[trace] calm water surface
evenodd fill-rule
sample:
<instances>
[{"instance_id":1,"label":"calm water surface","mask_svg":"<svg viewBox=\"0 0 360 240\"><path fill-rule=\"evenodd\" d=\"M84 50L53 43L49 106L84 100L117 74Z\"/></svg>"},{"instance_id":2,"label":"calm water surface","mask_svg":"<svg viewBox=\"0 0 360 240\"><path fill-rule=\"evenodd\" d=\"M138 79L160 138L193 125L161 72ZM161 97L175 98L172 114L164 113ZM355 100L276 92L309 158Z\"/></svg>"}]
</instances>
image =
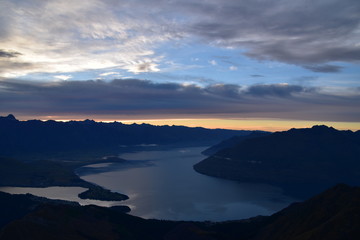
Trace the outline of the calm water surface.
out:
<instances>
[{"instance_id":1,"label":"calm water surface","mask_svg":"<svg viewBox=\"0 0 360 240\"><path fill-rule=\"evenodd\" d=\"M164 151L147 151L123 154L119 156L130 161L126 163L117 163L92 165L80 168L77 172L82 179L95 183L111 190L126 194L131 198L121 203L132 208L131 214L146 218L151 218L177 220L205 220L218 221L247 218L259 215L269 215L289 205L294 200L282 194L281 190L273 186L262 184L248 184L205 176L194 171L191 166L205 158L200 152L206 148L198 148L175 149Z\"/></svg>"},{"instance_id":2,"label":"calm water surface","mask_svg":"<svg viewBox=\"0 0 360 240\"><path fill-rule=\"evenodd\" d=\"M86 188L78 187L60 187L56 186L54 187L37 188L27 187L0 187L0 191L5 192L12 194L25 194L29 193L38 196L56 200L62 200L78 202L82 205L88 205L92 204L105 207L109 207L118 205L122 205L123 202L115 201L102 201L86 199L79 199L78 194L87 190Z\"/></svg>"}]
</instances>

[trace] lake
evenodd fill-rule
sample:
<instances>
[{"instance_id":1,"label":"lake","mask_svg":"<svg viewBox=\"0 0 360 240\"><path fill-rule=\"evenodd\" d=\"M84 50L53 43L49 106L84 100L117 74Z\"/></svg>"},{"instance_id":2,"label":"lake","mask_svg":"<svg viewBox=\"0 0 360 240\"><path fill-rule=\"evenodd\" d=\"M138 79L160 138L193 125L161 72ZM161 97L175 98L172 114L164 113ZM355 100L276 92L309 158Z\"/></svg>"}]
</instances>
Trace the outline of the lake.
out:
<instances>
[{"instance_id":1,"label":"lake","mask_svg":"<svg viewBox=\"0 0 360 240\"><path fill-rule=\"evenodd\" d=\"M281 189L265 184L255 184L243 183L206 176L195 172L191 166L205 158L201 153L205 148L200 146L193 148L181 148L162 151L145 151L123 154L118 156L130 161L126 163L110 163L90 165L78 169L77 173L82 179L99 185L111 190L129 195L130 199L121 203L127 205L132 209L130 214L146 218L150 218L174 220L202 220L219 221L241 219L262 215L269 215L287 206L295 200L282 194Z\"/></svg>"}]
</instances>

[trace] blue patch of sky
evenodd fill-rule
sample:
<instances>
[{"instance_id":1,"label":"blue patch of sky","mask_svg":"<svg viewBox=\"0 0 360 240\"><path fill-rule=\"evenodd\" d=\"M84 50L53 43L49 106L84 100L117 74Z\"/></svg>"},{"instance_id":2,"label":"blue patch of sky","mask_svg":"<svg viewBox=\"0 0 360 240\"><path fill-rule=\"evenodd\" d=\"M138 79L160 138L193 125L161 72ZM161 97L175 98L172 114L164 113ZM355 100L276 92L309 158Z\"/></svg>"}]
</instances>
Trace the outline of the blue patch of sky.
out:
<instances>
[{"instance_id":1,"label":"blue patch of sky","mask_svg":"<svg viewBox=\"0 0 360 240\"><path fill-rule=\"evenodd\" d=\"M335 64L343 67L342 71L339 73L331 74L327 74L326 76L331 84L332 85L346 87L359 87L360 71L359 65L358 64L346 63L335 63Z\"/></svg>"},{"instance_id":2,"label":"blue patch of sky","mask_svg":"<svg viewBox=\"0 0 360 240\"><path fill-rule=\"evenodd\" d=\"M201 43L191 43L167 42L158 47L155 51L158 56L162 56L161 61L157 67L161 70L157 72L145 72L136 74L120 68L113 68L83 71L79 72L45 73L33 73L19 78L21 79L43 81L49 81L61 80L62 77L69 78L64 80L82 80L101 79L106 80L126 78L146 79L156 82L167 82L190 83L206 86L205 85L220 83L229 84L235 84L246 86L257 84L271 84L284 83L308 86L320 86L358 87L360 72L358 65L349 63L330 63L342 67L341 71L336 73L329 73L313 72L300 66L271 61L251 59L244 55L244 51L233 49L201 44Z\"/></svg>"},{"instance_id":3,"label":"blue patch of sky","mask_svg":"<svg viewBox=\"0 0 360 240\"><path fill-rule=\"evenodd\" d=\"M247 86L255 84L274 84L278 83L299 84L298 78L307 77L308 81L302 81L301 83L307 85L312 84L310 80L323 74L312 72L299 66L271 61L261 61L249 58L244 55L244 51L200 44L184 44L178 45L175 43L165 43L155 51L164 57L162 62L159 66L160 72L152 73L143 73L135 75L138 77L155 81L191 81L200 85L207 84L220 83L235 84Z\"/></svg>"}]
</instances>

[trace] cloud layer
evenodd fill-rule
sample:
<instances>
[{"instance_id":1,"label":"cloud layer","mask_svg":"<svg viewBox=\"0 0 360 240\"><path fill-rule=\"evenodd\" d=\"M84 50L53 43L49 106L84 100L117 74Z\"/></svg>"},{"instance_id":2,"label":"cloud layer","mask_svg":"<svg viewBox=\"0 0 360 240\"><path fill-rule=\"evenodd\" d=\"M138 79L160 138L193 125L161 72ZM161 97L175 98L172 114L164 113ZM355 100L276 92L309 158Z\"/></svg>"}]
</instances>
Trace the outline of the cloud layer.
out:
<instances>
[{"instance_id":1,"label":"cloud layer","mask_svg":"<svg viewBox=\"0 0 360 240\"><path fill-rule=\"evenodd\" d=\"M205 1L177 0L168 1L162 0L109 1L93 0L82 1L78 0L51 0L47 1L29 0L2 0L0 4L0 74L5 77L18 76L35 72L62 72L85 71L91 69L119 68L134 73L158 71L163 59L163 53L156 50L163 43L184 40L240 50L249 57L261 60L271 60L298 65L315 72L338 72L342 68L333 62L346 62L359 63L360 57L359 33L360 29L360 2L356 0L295 0L291 1L283 0L226 0L209 0Z\"/></svg>"},{"instance_id":2,"label":"cloud layer","mask_svg":"<svg viewBox=\"0 0 360 240\"><path fill-rule=\"evenodd\" d=\"M204 87L171 83L155 83L148 81L133 79L115 80L110 82L100 81L64 81L49 83L30 82L5 80L0 83L0 112L36 116L56 115L61 116L88 116L99 117L109 115L122 117L127 116L135 118L174 116L181 117L218 117L222 116L233 117L251 117L338 121L360 121L360 111L358 103L360 102L360 89L354 89L351 96L334 95L321 89L311 88L305 88L301 86L283 84L265 85L255 85L247 88L236 85L217 84Z\"/></svg>"}]
</instances>

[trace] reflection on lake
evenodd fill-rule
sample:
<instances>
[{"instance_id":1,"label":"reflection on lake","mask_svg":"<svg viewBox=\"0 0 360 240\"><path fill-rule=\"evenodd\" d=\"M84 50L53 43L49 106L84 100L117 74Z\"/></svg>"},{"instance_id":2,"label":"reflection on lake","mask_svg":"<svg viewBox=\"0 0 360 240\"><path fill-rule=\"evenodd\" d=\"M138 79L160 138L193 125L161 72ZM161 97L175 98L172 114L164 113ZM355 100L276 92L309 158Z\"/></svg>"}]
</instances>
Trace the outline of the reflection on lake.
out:
<instances>
[{"instance_id":1,"label":"reflection on lake","mask_svg":"<svg viewBox=\"0 0 360 240\"><path fill-rule=\"evenodd\" d=\"M47 187L43 188L21 187L0 187L0 191L5 192L12 194L25 194L29 193L36 196L49 198L50 199L62 200L78 202L82 205L88 205L92 204L100 206L108 207L120 205L124 202L118 202L114 201L112 202L106 201L102 201L86 199L80 199L78 196L79 193L83 192L88 189L81 187Z\"/></svg>"},{"instance_id":2,"label":"reflection on lake","mask_svg":"<svg viewBox=\"0 0 360 240\"><path fill-rule=\"evenodd\" d=\"M89 166L78 169L79 176L84 180L98 184L108 189L129 195L130 199L121 203L129 206L132 210L130 214L146 218L168 219L175 220L206 220L219 221L237 219L242 219L259 215L269 215L285 207L295 200L283 195L280 189L269 185L261 184L246 184L202 175L194 171L192 166L204 158L201 152L204 148L175 149L164 151L147 151L123 154L119 157L130 160L126 163L114 163L102 165Z\"/></svg>"}]
</instances>

